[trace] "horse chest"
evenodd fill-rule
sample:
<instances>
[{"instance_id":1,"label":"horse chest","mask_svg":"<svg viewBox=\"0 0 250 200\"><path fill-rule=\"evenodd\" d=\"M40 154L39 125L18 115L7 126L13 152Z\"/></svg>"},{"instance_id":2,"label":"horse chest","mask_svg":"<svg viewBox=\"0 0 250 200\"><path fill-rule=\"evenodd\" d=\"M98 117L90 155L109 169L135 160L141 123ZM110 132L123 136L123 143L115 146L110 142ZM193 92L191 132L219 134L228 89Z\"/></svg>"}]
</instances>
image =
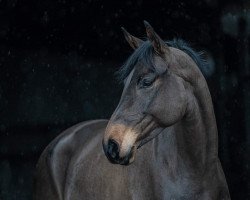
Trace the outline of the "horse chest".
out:
<instances>
[{"instance_id":1,"label":"horse chest","mask_svg":"<svg viewBox=\"0 0 250 200\"><path fill-rule=\"evenodd\" d=\"M166 168L156 167L157 163L153 163L149 164L144 162L139 163L140 159L132 165L128 166L123 166L110 164L105 158L101 158L98 165L96 165L94 160L89 166L89 162L74 169L69 169L72 173L71 179L67 180L65 195L65 199L72 200L86 199L93 200L147 200L169 200L202 199L199 193L201 185L196 183L192 180L179 177L173 177Z\"/></svg>"},{"instance_id":2,"label":"horse chest","mask_svg":"<svg viewBox=\"0 0 250 200\"><path fill-rule=\"evenodd\" d=\"M133 165L127 166L123 166L110 164L104 156L100 155L93 159L92 160L87 158L88 162L81 162L81 164L69 170L71 173L67 182L65 194L66 199L74 200L85 198L91 200L99 200L97 199L106 200L145 200L160 199L158 200L167 199L179 199L176 194L183 194L183 189L179 181L173 180L173 177L168 176L168 172L166 170L156 163L148 161L148 157L151 157L150 152L145 151L149 154L138 155L138 160Z\"/></svg>"},{"instance_id":3,"label":"horse chest","mask_svg":"<svg viewBox=\"0 0 250 200\"><path fill-rule=\"evenodd\" d=\"M69 181L68 179L67 191L65 191L67 198L71 200L84 198L96 200L100 199L105 200L124 200L128 200L132 199L137 200L149 200L155 199L155 193L153 175L149 168L144 166L144 168L138 168L137 166L133 166L125 167L117 165L111 165L105 158L97 165L91 165L91 167L84 164L79 168L70 171L74 172Z\"/></svg>"}]
</instances>

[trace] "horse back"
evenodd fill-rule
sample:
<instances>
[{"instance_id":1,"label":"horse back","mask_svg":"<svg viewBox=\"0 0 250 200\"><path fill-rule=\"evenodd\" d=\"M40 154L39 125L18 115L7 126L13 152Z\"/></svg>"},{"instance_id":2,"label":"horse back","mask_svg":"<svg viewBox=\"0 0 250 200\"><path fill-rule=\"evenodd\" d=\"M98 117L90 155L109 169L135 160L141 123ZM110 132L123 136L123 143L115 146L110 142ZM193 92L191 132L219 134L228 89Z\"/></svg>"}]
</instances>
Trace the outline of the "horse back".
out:
<instances>
[{"instance_id":1,"label":"horse back","mask_svg":"<svg viewBox=\"0 0 250 200\"><path fill-rule=\"evenodd\" d=\"M68 129L63 132L52 141L45 149L40 157L36 167L36 172L34 182L34 187L33 200L40 200L44 199L51 200L57 200L65 199L64 195L67 178L68 168L70 168L70 164L72 163L72 159L77 152L81 152L83 147L87 146L90 149L86 149L86 151L91 151L91 147L88 145L92 139L104 133L107 124L107 120L94 120L80 123ZM94 145L92 148L95 148Z\"/></svg>"}]
</instances>

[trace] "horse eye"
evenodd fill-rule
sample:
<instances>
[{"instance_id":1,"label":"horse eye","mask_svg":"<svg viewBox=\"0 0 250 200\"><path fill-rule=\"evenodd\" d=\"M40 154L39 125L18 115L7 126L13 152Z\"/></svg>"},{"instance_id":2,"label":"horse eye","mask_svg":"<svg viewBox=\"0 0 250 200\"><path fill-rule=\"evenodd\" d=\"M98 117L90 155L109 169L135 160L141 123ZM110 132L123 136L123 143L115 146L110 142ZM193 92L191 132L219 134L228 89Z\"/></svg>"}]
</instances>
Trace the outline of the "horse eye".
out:
<instances>
[{"instance_id":1,"label":"horse eye","mask_svg":"<svg viewBox=\"0 0 250 200\"><path fill-rule=\"evenodd\" d=\"M148 87L152 85L153 81L151 80L146 80L144 79L142 83L143 88L144 87Z\"/></svg>"},{"instance_id":2,"label":"horse eye","mask_svg":"<svg viewBox=\"0 0 250 200\"><path fill-rule=\"evenodd\" d=\"M138 81L138 84L140 88L145 88L150 87L153 83L155 79L156 78L144 78L140 77Z\"/></svg>"}]
</instances>

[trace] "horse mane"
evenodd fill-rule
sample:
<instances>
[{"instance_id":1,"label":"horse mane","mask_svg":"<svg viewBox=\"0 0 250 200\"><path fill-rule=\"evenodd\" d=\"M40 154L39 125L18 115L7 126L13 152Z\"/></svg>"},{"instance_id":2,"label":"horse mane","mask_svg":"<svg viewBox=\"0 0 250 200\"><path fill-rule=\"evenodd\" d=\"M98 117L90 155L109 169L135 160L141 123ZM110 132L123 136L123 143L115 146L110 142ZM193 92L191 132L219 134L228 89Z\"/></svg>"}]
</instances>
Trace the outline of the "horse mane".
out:
<instances>
[{"instance_id":1,"label":"horse mane","mask_svg":"<svg viewBox=\"0 0 250 200\"><path fill-rule=\"evenodd\" d=\"M145 41L141 46L134 51L134 52L128 59L125 63L117 72L117 77L120 82L123 82L133 69L137 62L139 61L143 63L145 65L149 67L153 70L154 70L154 56L153 58L154 52L153 47L149 41ZM181 39L174 39L170 41L165 41L168 46L176 48L181 50L188 54L193 60L197 65L203 74L204 75L206 76L209 69L208 63L207 62L204 58L204 53L203 51L199 52L194 50L188 43Z\"/></svg>"}]
</instances>

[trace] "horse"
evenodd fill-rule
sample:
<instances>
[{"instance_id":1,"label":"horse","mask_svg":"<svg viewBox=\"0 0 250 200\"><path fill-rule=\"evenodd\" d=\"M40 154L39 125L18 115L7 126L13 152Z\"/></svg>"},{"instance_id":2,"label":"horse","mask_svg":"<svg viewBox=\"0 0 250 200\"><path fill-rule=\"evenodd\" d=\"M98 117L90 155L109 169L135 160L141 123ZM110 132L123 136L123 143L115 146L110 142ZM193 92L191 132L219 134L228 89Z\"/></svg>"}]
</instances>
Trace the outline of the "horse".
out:
<instances>
[{"instance_id":1,"label":"horse","mask_svg":"<svg viewBox=\"0 0 250 200\"><path fill-rule=\"evenodd\" d=\"M118 72L120 78L124 83L124 87L119 104L109 120L93 120L80 123L63 132L46 147L39 160L36 169L34 195L34 200L77 200L81 199L92 200L196 200L229 200L230 196L224 173L218 155L218 137L216 121L210 93L205 79L200 69L205 65L199 54L181 40L163 41L148 22L144 21L147 39L142 40L132 35L122 28L126 40L134 50L132 54Z\"/></svg>"}]
</instances>

